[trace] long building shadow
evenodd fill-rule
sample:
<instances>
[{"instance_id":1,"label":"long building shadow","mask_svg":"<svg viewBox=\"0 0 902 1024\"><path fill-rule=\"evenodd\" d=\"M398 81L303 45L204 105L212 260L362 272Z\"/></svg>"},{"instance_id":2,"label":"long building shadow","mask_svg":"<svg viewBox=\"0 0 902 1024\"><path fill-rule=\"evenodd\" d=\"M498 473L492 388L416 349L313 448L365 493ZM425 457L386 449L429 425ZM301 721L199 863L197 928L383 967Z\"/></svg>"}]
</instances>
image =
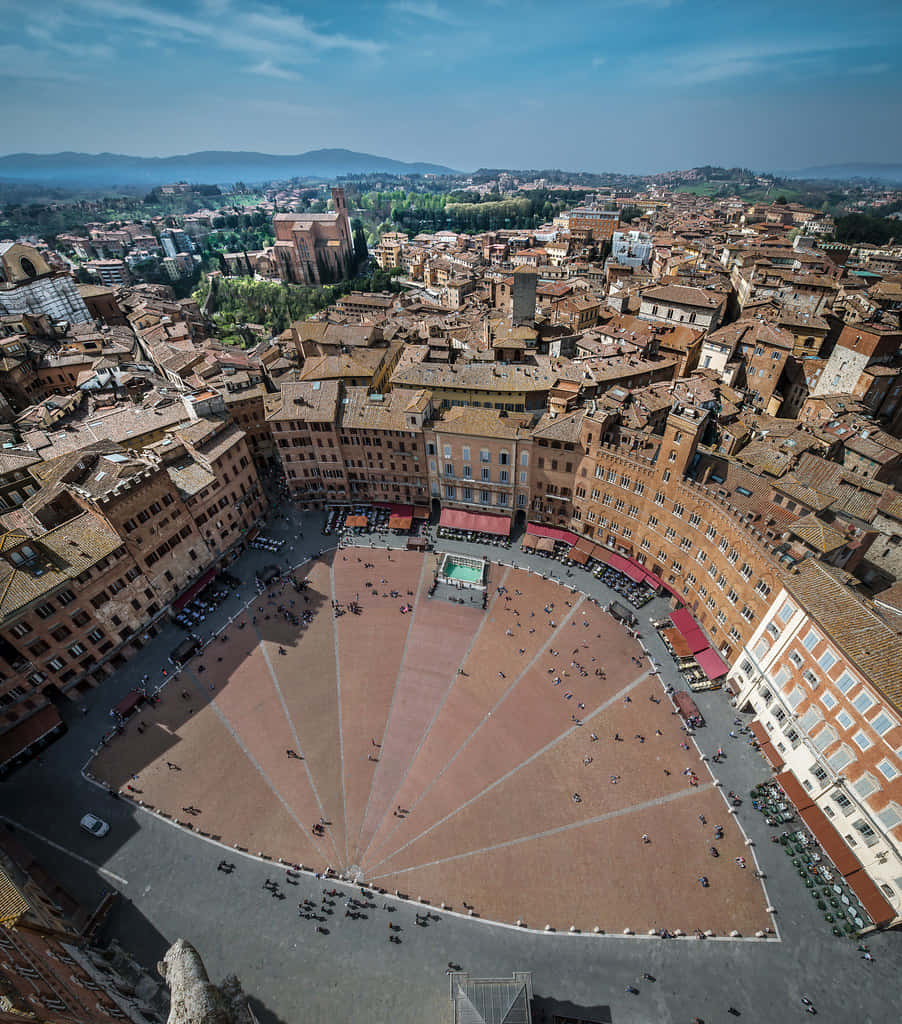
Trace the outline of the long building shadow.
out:
<instances>
[{"instance_id":1,"label":"long building shadow","mask_svg":"<svg viewBox=\"0 0 902 1024\"><path fill-rule=\"evenodd\" d=\"M612 1024L613 1020L610 1006L605 1005L583 1006L567 1001L561 1001L546 997L535 995L531 1003L531 1007L533 1024Z\"/></svg>"}]
</instances>

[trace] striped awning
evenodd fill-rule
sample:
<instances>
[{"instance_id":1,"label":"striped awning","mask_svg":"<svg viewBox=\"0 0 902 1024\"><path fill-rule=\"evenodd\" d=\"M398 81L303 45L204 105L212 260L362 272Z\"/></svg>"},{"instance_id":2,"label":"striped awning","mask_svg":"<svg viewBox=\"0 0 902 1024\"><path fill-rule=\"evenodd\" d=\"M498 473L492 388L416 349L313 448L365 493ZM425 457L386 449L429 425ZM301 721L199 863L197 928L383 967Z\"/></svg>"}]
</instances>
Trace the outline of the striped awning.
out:
<instances>
[{"instance_id":1,"label":"striped awning","mask_svg":"<svg viewBox=\"0 0 902 1024\"><path fill-rule=\"evenodd\" d=\"M19 889L12 881L7 874L0 869L0 924L6 927L16 926L18 920L31 908Z\"/></svg>"}]
</instances>

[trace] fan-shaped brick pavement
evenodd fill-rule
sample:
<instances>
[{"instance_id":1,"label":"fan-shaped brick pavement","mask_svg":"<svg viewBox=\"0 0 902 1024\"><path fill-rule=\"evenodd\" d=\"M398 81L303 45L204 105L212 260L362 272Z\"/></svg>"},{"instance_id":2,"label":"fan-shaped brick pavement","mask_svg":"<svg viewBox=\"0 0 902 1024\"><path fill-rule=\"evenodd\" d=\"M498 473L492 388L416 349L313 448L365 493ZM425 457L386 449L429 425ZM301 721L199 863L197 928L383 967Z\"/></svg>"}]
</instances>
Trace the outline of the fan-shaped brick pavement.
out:
<instances>
[{"instance_id":1,"label":"fan-shaped brick pavement","mask_svg":"<svg viewBox=\"0 0 902 1024\"><path fill-rule=\"evenodd\" d=\"M280 584L258 598L166 688L164 701L94 759L92 772L116 788L132 787L144 802L230 844L310 866L358 872L368 883L503 922L522 920L534 927L647 931L652 928L753 932L771 925L763 889L755 878L743 838L634 639L591 599L528 572L491 565L489 604L485 611L428 597L436 556L402 551L348 549L306 564L295 573L310 580L304 595ZM725 828L716 860L710 853L715 824ZM293 626L282 611L308 612L308 621ZM361 614L333 612L357 600Z\"/></svg>"}]
</instances>

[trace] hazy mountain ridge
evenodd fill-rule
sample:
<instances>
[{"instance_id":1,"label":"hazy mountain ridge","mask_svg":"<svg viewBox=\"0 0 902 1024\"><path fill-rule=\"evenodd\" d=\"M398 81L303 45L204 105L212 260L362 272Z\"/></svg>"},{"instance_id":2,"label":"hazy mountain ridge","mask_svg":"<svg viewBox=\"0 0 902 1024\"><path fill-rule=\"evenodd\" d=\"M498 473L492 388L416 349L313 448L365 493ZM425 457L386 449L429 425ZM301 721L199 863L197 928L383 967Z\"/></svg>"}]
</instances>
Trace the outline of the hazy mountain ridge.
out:
<instances>
[{"instance_id":1,"label":"hazy mountain ridge","mask_svg":"<svg viewBox=\"0 0 902 1024\"><path fill-rule=\"evenodd\" d=\"M237 181L257 182L296 177L333 178L340 175L360 173L423 174L453 174L453 169L440 165L420 162L410 163L370 154L341 149L321 149L295 155L277 155L254 152L228 151L205 151L168 157L139 157L109 153L91 154L72 152L48 154L18 153L0 157L0 178L12 182L73 185L145 185L150 187L179 180L209 184L225 184Z\"/></svg>"},{"instance_id":2,"label":"hazy mountain ridge","mask_svg":"<svg viewBox=\"0 0 902 1024\"><path fill-rule=\"evenodd\" d=\"M846 181L853 178L864 179L872 179L888 182L902 182L902 164L860 163L850 163L846 164L825 165L780 172L783 177L794 179Z\"/></svg>"}]
</instances>

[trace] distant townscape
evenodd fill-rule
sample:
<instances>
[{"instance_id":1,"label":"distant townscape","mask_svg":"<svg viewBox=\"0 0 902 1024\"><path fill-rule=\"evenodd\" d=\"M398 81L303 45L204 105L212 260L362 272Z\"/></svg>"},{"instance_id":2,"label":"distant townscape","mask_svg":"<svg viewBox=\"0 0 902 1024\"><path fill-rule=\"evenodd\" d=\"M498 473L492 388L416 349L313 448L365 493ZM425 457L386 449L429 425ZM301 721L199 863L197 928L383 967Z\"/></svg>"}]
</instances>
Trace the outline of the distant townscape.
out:
<instances>
[{"instance_id":1,"label":"distant townscape","mask_svg":"<svg viewBox=\"0 0 902 1024\"><path fill-rule=\"evenodd\" d=\"M382 506L404 519L502 536L550 538L648 583L703 632L712 682L725 688L793 800L833 858L851 858L846 880L877 928L902 920L902 226L902 191L874 180L814 185L713 168L630 181L493 170L471 175L390 168L327 180L203 186L173 181L145 195L3 203L0 222L16 229L0 246L0 772L26 764L63 730L59 701L86 698L145 648L192 594L257 537L279 493L295 511L329 513ZM212 987L193 948L173 951L167 980ZM61 957L53 913L44 910L44 946ZM253 1018L238 987L226 1020ZM511 1000L527 1000L527 974L507 984ZM116 1000L105 998L99 1020L123 1019Z\"/></svg>"}]
</instances>

